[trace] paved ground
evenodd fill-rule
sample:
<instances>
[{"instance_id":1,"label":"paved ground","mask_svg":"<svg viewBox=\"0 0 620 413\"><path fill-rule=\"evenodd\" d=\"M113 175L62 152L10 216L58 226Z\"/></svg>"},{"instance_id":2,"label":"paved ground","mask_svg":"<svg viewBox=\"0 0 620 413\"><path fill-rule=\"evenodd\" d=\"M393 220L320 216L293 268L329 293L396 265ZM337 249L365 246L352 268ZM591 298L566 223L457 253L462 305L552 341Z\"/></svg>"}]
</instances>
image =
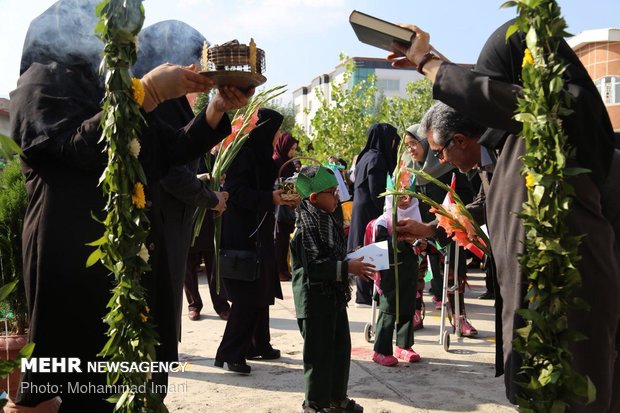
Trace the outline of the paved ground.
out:
<instances>
[{"instance_id":1,"label":"paved ground","mask_svg":"<svg viewBox=\"0 0 620 413\"><path fill-rule=\"evenodd\" d=\"M469 283L472 289L466 291L467 314L480 333L477 339L459 339L452 333L449 353L439 345L439 311L434 309L429 296L424 297L427 307L424 329L416 331L414 348L422 357L422 361L414 364L401 363L393 368L379 366L371 361L372 344L365 342L363 331L371 316L371 309L349 308L349 314L353 348L349 387L349 395L365 407L366 413L461 412L517 412L504 398L503 379L494 377L494 324L493 301L476 299L483 292L483 273L470 273ZM213 359L226 323L219 319L211 307L205 279L201 279L201 293L204 301L209 302L200 321L190 321L184 313L183 340L180 346L181 358L190 363L189 371L172 375L169 392L166 403L170 411L191 413L230 412L240 413L251 412L299 412L303 397L303 371L301 357L303 342L299 333L294 313L290 282L282 283L285 299L271 307L271 326L272 344L282 351L282 358L272 362L249 362L253 373L249 376L241 376L213 367Z\"/></svg>"}]
</instances>

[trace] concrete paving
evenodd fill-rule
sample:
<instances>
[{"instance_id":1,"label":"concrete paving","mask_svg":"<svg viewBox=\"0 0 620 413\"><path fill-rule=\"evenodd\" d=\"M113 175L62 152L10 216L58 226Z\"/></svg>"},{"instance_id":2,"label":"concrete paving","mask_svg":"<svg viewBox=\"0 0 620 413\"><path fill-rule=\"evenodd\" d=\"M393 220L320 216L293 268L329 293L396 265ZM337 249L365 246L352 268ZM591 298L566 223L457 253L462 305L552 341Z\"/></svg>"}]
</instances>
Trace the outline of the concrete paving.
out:
<instances>
[{"instance_id":1,"label":"concrete paving","mask_svg":"<svg viewBox=\"0 0 620 413\"><path fill-rule=\"evenodd\" d=\"M516 412L515 408L505 400L503 378L494 378L494 362L495 352L493 300L480 300L476 298L484 291L484 274L480 272L469 272L470 289L466 290L466 305L468 317L479 332L477 339L458 338L452 333L449 352L438 344L440 319L439 310L435 310L429 295L425 293L426 315L423 329L415 332L415 349L422 357L421 362L410 364L401 362L395 367L384 367L371 362L372 344L365 341L364 326L371 321L371 309L351 306L348 311L353 345L349 385L349 396L365 407L365 413L459 412ZM285 300L277 300L270 310L272 345L282 351L281 359L267 362L251 361L252 375L241 376L213 366L214 356L226 324L214 312L210 303L206 278L202 277L200 291L206 306L199 321L189 321L185 310L183 321L183 340L180 345L181 359L190 363L186 372L172 374L166 404L171 412L201 413L206 412L261 412L270 413L299 412L304 398L302 356L303 342L296 323L290 282L282 282Z\"/></svg>"}]
</instances>

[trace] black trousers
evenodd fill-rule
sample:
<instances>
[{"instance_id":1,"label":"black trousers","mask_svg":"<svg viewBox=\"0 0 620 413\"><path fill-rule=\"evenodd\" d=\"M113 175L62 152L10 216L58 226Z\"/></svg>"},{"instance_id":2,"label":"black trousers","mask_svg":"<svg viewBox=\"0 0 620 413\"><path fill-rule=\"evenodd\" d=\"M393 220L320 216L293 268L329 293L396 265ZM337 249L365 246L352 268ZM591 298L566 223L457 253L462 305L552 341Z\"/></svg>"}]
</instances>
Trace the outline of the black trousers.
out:
<instances>
[{"instance_id":1,"label":"black trousers","mask_svg":"<svg viewBox=\"0 0 620 413\"><path fill-rule=\"evenodd\" d=\"M290 240L290 236L294 230L294 223L290 224L278 221L276 224L276 233L274 243L276 264L279 274L283 274L290 278L290 273L288 261Z\"/></svg>"},{"instance_id":2,"label":"black trousers","mask_svg":"<svg viewBox=\"0 0 620 413\"><path fill-rule=\"evenodd\" d=\"M203 307L203 303L199 291L198 272L200 264L204 259L206 273L209 285L209 292L214 309L218 314L225 310L229 310L230 306L223 294L217 294L216 285L216 281L213 269L214 267L214 256L213 251L205 251L201 252L193 252L188 254L184 285L184 289L188 304L188 309L200 312Z\"/></svg>"},{"instance_id":3,"label":"black trousers","mask_svg":"<svg viewBox=\"0 0 620 413\"><path fill-rule=\"evenodd\" d=\"M346 308L342 307L333 313L298 320L300 331L304 339L303 358L304 367L305 405L319 409L329 407L331 401L342 401L346 396L348 384L351 353L351 343L348 319Z\"/></svg>"},{"instance_id":4,"label":"black trousers","mask_svg":"<svg viewBox=\"0 0 620 413\"><path fill-rule=\"evenodd\" d=\"M376 333L374 347L374 351L384 355L393 355L392 338L395 325L397 330L396 343L398 347L406 349L412 346L414 343L413 315L400 314L399 324L396 324L396 315L387 313L379 310L376 326Z\"/></svg>"},{"instance_id":5,"label":"black trousers","mask_svg":"<svg viewBox=\"0 0 620 413\"><path fill-rule=\"evenodd\" d=\"M372 304L373 290L373 281L368 281L361 278L363 277L355 277L356 287L356 297L355 302L359 304L365 304L370 305Z\"/></svg>"},{"instance_id":6,"label":"black trousers","mask_svg":"<svg viewBox=\"0 0 620 413\"><path fill-rule=\"evenodd\" d=\"M247 357L258 355L268 352L272 349L270 342L269 321L269 306L258 309L254 306L245 305L239 302L234 302L231 307L230 314L226 326L222 340L216 354L216 359L226 362L237 363L244 362Z\"/></svg>"}]
</instances>

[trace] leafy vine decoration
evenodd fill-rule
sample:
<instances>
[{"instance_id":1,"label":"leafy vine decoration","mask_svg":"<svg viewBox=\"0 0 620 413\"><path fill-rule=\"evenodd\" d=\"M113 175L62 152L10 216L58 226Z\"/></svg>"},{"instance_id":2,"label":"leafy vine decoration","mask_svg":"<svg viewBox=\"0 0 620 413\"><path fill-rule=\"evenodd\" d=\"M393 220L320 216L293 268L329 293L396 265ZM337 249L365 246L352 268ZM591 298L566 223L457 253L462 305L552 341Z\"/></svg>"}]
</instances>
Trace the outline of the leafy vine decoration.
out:
<instances>
[{"instance_id":1,"label":"leafy vine decoration","mask_svg":"<svg viewBox=\"0 0 620 413\"><path fill-rule=\"evenodd\" d=\"M557 54L561 38L565 36L566 23L556 2L552 0L518 0L506 2L502 7L516 7L518 14L517 22L508 29L506 39L517 30L524 33L527 47L522 66L523 93L519 99L516 119L523 123L522 135L525 140L525 151L522 170L527 188L527 199L519 216L523 221L525 229L525 250L519 258L521 267L528 278L528 287L525 302L527 307L517 312L526 322L526 326L518 330L513 343L523 362L519 375L520 390L517 397L522 412L565 412L571 402L589 402L595 399L596 390L589 378L578 373L571 366L570 343L586 338L581 334L568 328L567 314L569 309L588 309L588 304L574 296L582 282L576 264L580 259L578 252L581 237L569 235L567 220L574 191L566 179L586 170L567 167L567 159L573 154L574 148L570 147L562 127L561 117L571 113L569 96L564 91L563 75L567 67Z\"/></svg>"},{"instance_id":2,"label":"leafy vine decoration","mask_svg":"<svg viewBox=\"0 0 620 413\"><path fill-rule=\"evenodd\" d=\"M100 260L115 276L115 285L107 307L109 311L104 320L108 325L108 340L99 355L107 358L112 362L141 363L155 361L155 348L158 343L156 331L151 321L144 288L141 284L141 275L150 270L145 242L149 232L149 223L145 210L147 203L144 194L144 186L148 183L138 158L139 150L139 132L144 123L140 108L144 94L141 83L136 79L131 78L129 69L136 60L137 36L144 22L144 9L141 0L104 0L97 6L98 24L95 30L104 43L103 59L100 70L105 74L105 95L103 103L102 135L109 161L100 179L100 184L107 200L105 210L107 214L103 222L106 231L100 239L89 244L96 248L88 258L87 265L93 265ZM120 385L121 391L107 399L115 405L114 412L167 412L160 396L153 393L151 386L147 384L151 378L148 372L118 371L107 373L107 385Z\"/></svg>"}]
</instances>

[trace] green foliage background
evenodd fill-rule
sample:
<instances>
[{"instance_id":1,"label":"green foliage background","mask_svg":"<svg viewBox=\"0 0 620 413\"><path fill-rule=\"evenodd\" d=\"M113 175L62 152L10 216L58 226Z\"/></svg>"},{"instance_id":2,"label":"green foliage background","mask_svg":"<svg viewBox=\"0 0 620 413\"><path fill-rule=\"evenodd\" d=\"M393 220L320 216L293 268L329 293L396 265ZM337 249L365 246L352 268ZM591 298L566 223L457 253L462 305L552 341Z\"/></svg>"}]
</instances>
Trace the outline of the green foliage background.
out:
<instances>
[{"instance_id":1,"label":"green foliage background","mask_svg":"<svg viewBox=\"0 0 620 413\"><path fill-rule=\"evenodd\" d=\"M367 137L367 130L373 124L382 122L389 123L396 127L402 136L407 126L419 122L426 110L433 104L431 82L425 79L407 84L405 97L385 97L376 85L376 77L372 76L353 85L352 80L356 68L353 60L341 55L341 60L345 67L342 84L332 84L330 96L325 96L317 89L320 106L311 122L312 136L308 136L297 124L293 131L293 135L300 140L301 153L324 161L331 155L336 155L346 160L349 164L365 145Z\"/></svg>"}]
</instances>

